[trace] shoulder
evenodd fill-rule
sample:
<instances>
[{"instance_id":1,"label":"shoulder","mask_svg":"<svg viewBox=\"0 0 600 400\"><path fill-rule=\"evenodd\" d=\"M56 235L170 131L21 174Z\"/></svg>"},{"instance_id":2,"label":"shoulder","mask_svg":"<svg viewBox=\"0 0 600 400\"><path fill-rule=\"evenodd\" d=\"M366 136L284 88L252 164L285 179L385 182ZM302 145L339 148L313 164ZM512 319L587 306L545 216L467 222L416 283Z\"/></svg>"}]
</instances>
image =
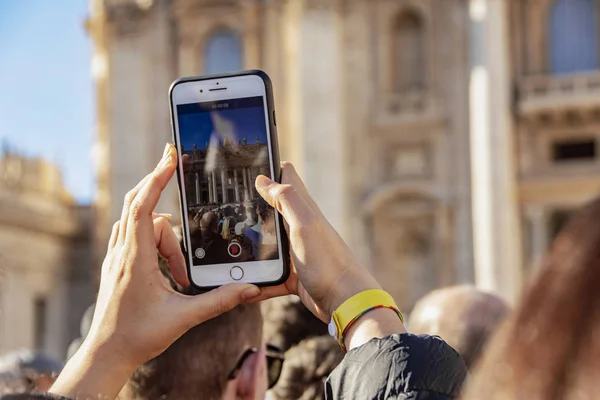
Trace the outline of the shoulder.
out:
<instances>
[{"instance_id":1,"label":"shoulder","mask_svg":"<svg viewBox=\"0 0 600 400\"><path fill-rule=\"evenodd\" d=\"M461 387L467 375L467 368L458 353L438 337L423 335L397 334L381 339L375 339L347 353L342 362L332 373L327 380L326 391L335 399L384 398L403 398L400 396L415 396L421 399L453 399L459 396Z\"/></svg>"}]
</instances>

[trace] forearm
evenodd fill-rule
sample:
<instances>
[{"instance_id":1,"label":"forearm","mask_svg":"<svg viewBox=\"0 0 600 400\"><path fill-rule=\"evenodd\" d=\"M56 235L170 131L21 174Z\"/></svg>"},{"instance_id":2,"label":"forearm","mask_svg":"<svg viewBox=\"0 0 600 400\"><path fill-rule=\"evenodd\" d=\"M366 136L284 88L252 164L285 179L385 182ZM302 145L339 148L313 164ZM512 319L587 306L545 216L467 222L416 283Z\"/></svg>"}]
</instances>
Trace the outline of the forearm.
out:
<instances>
[{"instance_id":1,"label":"forearm","mask_svg":"<svg viewBox=\"0 0 600 400\"><path fill-rule=\"evenodd\" d=\"M106 399L114 399L135 370L134 366L128 365L120 360L117 354L112 354L108 351L104 351L100 348L95 348L85 343L68 362L49 392L53 394L64 396L72 399L83 398Z\"/></svg>"}]
</instances>

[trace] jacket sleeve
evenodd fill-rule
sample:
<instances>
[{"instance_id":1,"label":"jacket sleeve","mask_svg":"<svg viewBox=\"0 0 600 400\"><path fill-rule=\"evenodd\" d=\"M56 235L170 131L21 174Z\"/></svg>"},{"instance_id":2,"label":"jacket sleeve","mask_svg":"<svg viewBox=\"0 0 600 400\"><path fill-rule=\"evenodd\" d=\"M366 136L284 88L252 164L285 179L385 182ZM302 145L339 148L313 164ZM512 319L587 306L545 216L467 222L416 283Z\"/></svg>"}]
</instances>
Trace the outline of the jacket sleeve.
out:
<instances>
[{"instance_id":1,"label":"jacket sleeve","mask_svg":"<svg viewBox=\"0 0 600 400\"><path fill-rule=\"evenodd\" d=\"M327 379L325 390L327 399L380 399L445 400L457 398L460 393L460 389L468 373L465 364L457 352L444 342L441 338L424 335L396 334L382 339L373 339L367 343L348 352L343 360Z\"/></svg>"}]
</instances>

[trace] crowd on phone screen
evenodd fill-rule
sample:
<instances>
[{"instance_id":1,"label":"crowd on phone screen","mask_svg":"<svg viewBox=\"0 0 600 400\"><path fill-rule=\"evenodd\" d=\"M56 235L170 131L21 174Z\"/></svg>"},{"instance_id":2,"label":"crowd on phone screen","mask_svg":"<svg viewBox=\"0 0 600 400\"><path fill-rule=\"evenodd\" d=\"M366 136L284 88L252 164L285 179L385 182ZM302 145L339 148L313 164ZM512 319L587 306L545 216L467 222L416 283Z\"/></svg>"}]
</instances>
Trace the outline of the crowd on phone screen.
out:
<instances>
[{"instance_id":1,"label":"crowd on phone screen","mask_svg":"<svg viewBox=\"0 0 600 400\"><path fill-rule=\"evenodd\" d=\"M274 210L263 200L257 200L252 202L213 208L209 207L202 208L193 211L189 221L191 241L191 248L195 262L206 264L237 262L273 259L277 257L277 241ZM199 247L203 250L198 258L196 251Z\"/></svg>"},{"instance_id":2,"label":"crowd on phone screen","mask_svg":"<svg viewBox=\"0 0 600 400\"><path fill-rule=\"evenodd\" d=\"M425 296L408 316L408 332L371 341L345 354L333 338L327 335L327 327L295 298L287 297L269 300L260 304L244 304L190 329L161 354L140 366L123 388L119 399L208 399L259 398L282 399L360 398L366 387L379 398L462 399L562 399L569 400L597 398L600 369L600 343L597 338L600 324L600 237L600 197L576 214L551 245L539 269L527 284L513 311L499 297L467 286L442 289ZM4 394L47 389L55 375L60 372L61 364L30 351L5 355L0 361L0 388ZM202 238L209 238L215 246L239 234L253 238L247 231L258 225L258 244L267 237L263 212L241 207L220 214L210 209L200 215ZM168 276L168 266L163 268L172 286L185 294L196 294L192 287L181 287ZM453 355L455 349L466 362L473 376L463 388L466 375L463 361ZM82 323L82 338L74 343L75 348L85 335L89 320ZM439 340L428 335L439 335Z\"/></svg>"}]
</instances>

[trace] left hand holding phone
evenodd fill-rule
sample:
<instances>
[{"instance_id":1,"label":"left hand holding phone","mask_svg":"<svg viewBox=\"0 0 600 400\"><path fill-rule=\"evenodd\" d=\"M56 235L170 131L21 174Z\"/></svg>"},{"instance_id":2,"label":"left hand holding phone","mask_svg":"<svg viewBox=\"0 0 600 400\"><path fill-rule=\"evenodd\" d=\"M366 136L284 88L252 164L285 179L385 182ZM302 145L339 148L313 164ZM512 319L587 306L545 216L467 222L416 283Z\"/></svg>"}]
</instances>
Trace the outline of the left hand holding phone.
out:
<instances>
[{"instance_id":1,"label":"left hand holding phone","mask_svg":"<svg viewBox=\"0 0 600 400\"><path fill-rule=\"evenodd\" d=\"M145 177L125 198L121 219L113 227L105 260L102 267L100 287L94 316L90 332L79 350L66 365L50 392L56 394L74 398L99 395L103 398L115 398L132 373L143 363L159 354L190 328L259 295L259 288L250 284L229 284L207 293L193 297L182 295L171 288L160 272L158 264L157 251L167 259L174 279L181 285L189 285L186 271L185 260L167 218L153 213L162 192L173 175L177 165L177 155L173 145L168 144L161 160L155 170Z\"/></svg>"}]
</instances>

